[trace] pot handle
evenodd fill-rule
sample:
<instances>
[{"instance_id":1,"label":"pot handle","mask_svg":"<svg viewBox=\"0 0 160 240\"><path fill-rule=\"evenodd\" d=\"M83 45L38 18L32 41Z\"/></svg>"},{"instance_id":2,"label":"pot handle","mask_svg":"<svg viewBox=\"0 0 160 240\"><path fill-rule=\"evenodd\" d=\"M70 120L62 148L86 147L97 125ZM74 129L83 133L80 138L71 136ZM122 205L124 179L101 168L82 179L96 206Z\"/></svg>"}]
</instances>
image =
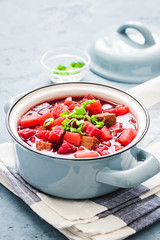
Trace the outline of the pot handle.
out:
<instances>
[{"instance_id":1,"label":"pot handle","mask_svg":"<svg viewBox=\"0 0 160 240\"><path fill-rule=\"evenodd\" d=\"M114 186L121 188L130 188L136 186L145 181L149 179L155 175L160 171L160 163L156 157L150 153L149 153L144 150L140 150L137 157L138 161L144 161L136 167L128 170L124 170L118 171L120 170L113 170L106 167L99 171L96 176L96 181L102 183Z\"/></svg>"},{"instance_id":2,"label":"pot handle","mask_svg":"<svg viewBox=\"0 0 160 240\"><path fill-rule=\"evenodd\" d=\"M24 95L27 93L22 93L10 99L4 106L4 110L7 115L7 113L8 111L13 104Z\"/></svg>"},{"instance_id":3,"label":"pot handle","mask_svg":"<svg viewBox=\"0 0 160 240\"><path fill-rule=\"evenodd\" d=\"M124 38L124 40L126 40L133 45L133 44L137 46L145 47L145 48L153 46L155 43L155 41L151 33L148 28L141 24L142 23L136 22L129 22L121 26L117 29L117 32L123 36ZM132 28L140 32L143 36L145 40L144 44L142 45L135 42L131 39L129 37L126 32L127 27L128 28Z\"/></svg>"}]
</instances>

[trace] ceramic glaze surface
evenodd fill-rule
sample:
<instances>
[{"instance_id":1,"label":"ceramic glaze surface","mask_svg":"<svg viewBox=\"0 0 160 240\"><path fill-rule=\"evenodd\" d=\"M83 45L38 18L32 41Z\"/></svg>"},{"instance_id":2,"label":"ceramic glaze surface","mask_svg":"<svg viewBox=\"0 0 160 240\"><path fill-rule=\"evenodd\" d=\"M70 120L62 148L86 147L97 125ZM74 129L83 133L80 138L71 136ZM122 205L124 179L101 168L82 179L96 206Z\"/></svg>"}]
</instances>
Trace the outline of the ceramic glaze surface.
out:
<instances>
[{"instance_id":1,"label":"ceramic glaze surface","mask_svg":"<svg viewBox=\"0 0 160 240\"><path fill-rule=\"evenodd\" d=\"M64 198L79 199L83 199L95 197L103 195L114 191L123 185L119 182L125 181L125 185L123 186L128 188L133 186L138 185L139 181L145 180L160 170L160 167L153 156L151 163L154 163L155 168L153 170L150 165L143 169L145 173L142 172L139 177L136 170L139 170L134 168L139 166L138 161L144 160L144 156L146 159L146 154L141 158L137 159L139 148L136 146L129 150L117 155L97 160L96 159L87 161L60 160L59 158L54 158L47 156L40 156L36 153L28 150L17 144L16 148L18 159L17 157L16 163L18 171L23 178L29 183L36 188L48 194ZM116 177L112 177L113 173L109 171L113 170L116 172ZM118 176L119 172L121 175L123 171L124 180L122 176ZM130 172L125 173L127 169L131 169ZM138 146L142 144L141 142ZM111 185L111 181L113 181Z\"/></svg>"}]
</instances>

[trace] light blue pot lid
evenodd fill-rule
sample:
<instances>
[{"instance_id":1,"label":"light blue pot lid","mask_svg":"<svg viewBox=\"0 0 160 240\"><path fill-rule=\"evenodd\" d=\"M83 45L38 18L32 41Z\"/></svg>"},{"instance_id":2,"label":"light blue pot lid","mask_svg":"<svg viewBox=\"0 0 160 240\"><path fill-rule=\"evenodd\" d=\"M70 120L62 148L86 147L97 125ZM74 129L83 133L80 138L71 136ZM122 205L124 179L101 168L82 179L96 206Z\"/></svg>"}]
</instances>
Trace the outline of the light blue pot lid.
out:
<instances>
[{"instance_id":1,"label":"light blue pot lid","mask_svg":"<svg viewBox=\"0 0 160 240\"><path fill-rule=\"evenodd\" d=\"M109 36L105 36L95 41L89 49L89 53L91 57L91 70L95 73L105 78L116 81L120 82L137 83L143 82L160 75L160 36L151 33L147 27L138 22L129 22L119 27L116 32ZM137 30L140 34L134 34L133 37L137 38L136 42L129 37L126 30L131 29L129 28ZM141 40L140 33L144 41L143 43L137 43Z\"/></svg>"}]
</instances>

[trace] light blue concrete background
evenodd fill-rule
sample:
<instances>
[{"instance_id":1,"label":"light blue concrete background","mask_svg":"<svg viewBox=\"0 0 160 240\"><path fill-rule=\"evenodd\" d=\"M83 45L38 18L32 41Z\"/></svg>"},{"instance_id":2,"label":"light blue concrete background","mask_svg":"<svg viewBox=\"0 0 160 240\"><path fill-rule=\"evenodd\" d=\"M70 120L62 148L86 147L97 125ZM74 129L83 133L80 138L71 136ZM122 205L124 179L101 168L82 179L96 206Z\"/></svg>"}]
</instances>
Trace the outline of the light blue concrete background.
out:
<instances>
[{"instance_id":1,"label":"light blue concrete background","mask_svg":"<svg viewBox=\"0 0 160 240\"><path fill-rule=\"evenodd\" d=\"M160 34L160 4L159 0L101 0L97 1L93 0L44 0L46 1L38 0L20 0L0 0L0 102L0 143L5 142L9 140L9 136L5 128L5 115L3 111L4 104L11 98L16 95L50 83L50 82L41 68L40 61L41 55L48 49L60 47L75 47L86 50L95 39L101 36L106 35L116 30L118 26L128 21L139 21L147 25L151 31ZM22 201L0 185L0 239L5 240L22 240L39 239L46 240L50 239L59 240L67 239L55 229L40 218L34 213ZM160 240L160 222L145 230L127 239L130 240L135 239L138 240ZM95 75L90 71L83 81L89 81L107 84L125 89L132 86L125 85L106 80Z\"/></svg>"}]
</instances>

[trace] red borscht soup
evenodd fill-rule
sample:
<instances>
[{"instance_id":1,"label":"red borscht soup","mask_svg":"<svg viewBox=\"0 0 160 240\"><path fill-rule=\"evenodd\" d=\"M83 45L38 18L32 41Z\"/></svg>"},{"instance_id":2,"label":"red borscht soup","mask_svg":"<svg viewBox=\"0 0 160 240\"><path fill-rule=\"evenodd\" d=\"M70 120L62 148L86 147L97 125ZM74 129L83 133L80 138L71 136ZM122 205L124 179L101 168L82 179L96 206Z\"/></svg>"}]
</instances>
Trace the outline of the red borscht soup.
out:
<instances>
[{"instance_id":1,"label":"red borscht soup","mask_svg":"<svg viewBox=\"0 0 160 240\"><path fill-rule=\"evenodd\" d=\"M130 111L128 106L115 103L102 99L98 99L90 94L83 97L68 97L64 99L57 99L52 101L40 103L41 104L35 106L23 115L19 120L17 130L21 139L35 150L55 156L64 156L74 158L89 158L105 156L112 154L122 149L126 146L131 143L136 136L138 126L135 118Z\"/></svg>"}]
</instances>

